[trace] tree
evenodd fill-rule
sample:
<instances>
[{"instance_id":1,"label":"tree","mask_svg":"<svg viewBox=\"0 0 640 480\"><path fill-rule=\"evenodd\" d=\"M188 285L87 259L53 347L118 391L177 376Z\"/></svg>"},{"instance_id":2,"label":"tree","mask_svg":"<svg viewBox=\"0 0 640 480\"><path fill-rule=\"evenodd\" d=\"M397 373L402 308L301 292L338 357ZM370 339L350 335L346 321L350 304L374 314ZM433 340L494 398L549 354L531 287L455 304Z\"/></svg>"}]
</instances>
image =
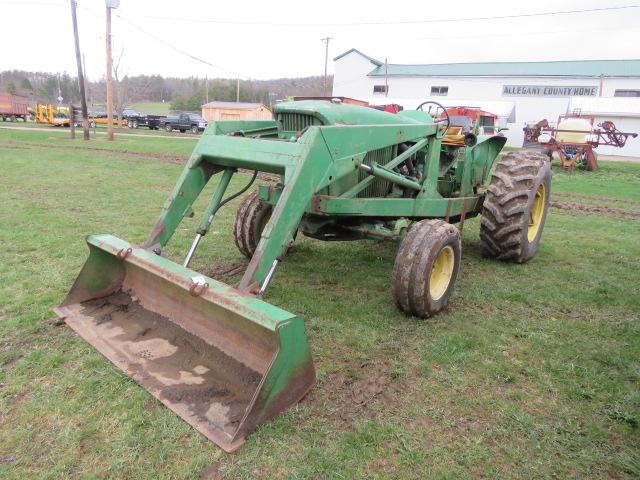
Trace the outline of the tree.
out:
<instances>
[{"instance_id":1,"label":"tree","mask_svg":"<svg viewBox=\"0 0 640 480\"><path fill-rule=\"evenodd\" d=\"M16 94L17 93L17 89L15 83L12 81L10 81L7 85L7 91L12 94Z\"/></svg>"},{"instance_id":2,"label":"tree","mask_svg":"<svg viewBox=\"0 0 640 480\"><path fill-rule=\"evenodd\" d=\"M33 88L29 78L25 77L22 80L20 85L22 90L28 91L31 92L33 91Z\"/></svg>"}]
</instances>

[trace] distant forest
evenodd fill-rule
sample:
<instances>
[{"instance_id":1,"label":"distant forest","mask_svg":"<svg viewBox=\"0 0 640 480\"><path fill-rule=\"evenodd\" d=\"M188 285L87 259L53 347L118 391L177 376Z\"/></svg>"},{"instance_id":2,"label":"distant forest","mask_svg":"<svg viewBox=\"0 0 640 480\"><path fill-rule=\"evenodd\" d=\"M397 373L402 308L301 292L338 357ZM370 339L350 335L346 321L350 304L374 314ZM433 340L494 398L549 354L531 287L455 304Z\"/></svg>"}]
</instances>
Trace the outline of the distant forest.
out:
<instances>
[{"instance_id":1,"label":"distant forest","mask_svg":"<svg viewBox=\"0 0 640 480\"><path fill-rule=\"evenodd\" d=\"M207 98L207 88L209 101L236 101L236 79L207 79L193 77L185 78L165 77L158 75L125 76L119 79L116 73L114 80L114 96L115 110L120 111L131 103L146 102L170 102L172 111L198 111ZM58 96L63 97L63 104L79 104L79 90L77 78L65 72L60 74L14 70L0 72L0 92L9 92L24 95L33 103L57 103ZM300 78L284 78L269 80L240 80L240 101L262 103L268 106L277 99L282 99L288 96L323 95L323 76L315 76ZM87 85L87 100L89 107L98 110L105 107L106 93L105 79L98 81L89 81ZM332 86L332 78L328 78L328 84Z\"/></svg>"}]
</instances>

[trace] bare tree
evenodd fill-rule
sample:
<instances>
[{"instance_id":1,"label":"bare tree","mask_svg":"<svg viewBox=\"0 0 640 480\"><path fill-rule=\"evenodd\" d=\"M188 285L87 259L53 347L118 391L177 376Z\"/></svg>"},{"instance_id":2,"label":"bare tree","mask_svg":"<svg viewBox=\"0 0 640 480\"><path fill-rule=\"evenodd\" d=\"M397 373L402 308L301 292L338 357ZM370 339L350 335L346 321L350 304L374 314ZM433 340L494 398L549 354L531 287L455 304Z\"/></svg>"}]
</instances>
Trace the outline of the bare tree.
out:
<instances>
[{"instance_id":1,"label":"bare tree","mask_svg":"<svg viewBox=\"0 0 640 480\"><path fill-rule=\"evenodd\" d=\"M122 58L124 54L124 47L122 47L116 60L113 64L113 74L115 82L115 87L116 99L115 103L117 118L117 127L120 128L122 123L122 117L124 106L124 102L127 101L126 96L125 88L124 88L119 74Z\"/></svg>"},{"instance_id":2,"label":"bare tree","mask_svg":"<svg viewBox=\"0 0 640 480\"><path fill-rule=\"evenodd\" d=\"M117 114L118 126L122 126L123 111L132 99L138 99L142 97L152 85L152 78L145 76L141 76L134 78L128 77L121 67L124 53L124 46L120 50L116 60L113 65L113 72L116 97L115 104Z\"/></svg>"}]
</instances>

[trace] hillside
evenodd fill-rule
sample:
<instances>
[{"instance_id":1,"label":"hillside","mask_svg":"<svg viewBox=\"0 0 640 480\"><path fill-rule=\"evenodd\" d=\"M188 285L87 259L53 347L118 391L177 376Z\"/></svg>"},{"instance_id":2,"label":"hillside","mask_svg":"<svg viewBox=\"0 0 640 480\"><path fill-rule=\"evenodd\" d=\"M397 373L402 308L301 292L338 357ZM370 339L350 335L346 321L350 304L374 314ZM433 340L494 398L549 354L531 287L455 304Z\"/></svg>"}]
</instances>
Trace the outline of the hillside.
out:
<instances>
[{"instance_id":1,"label":"hillside","mask_svg":"<svg viewBox=\"0 0 640 480\"><path fill-rule=\"evenodd\" d=\"M164 77L157 75L126 76L120 79L114 79L116 108L142 102L151 102L170 103L173 109L186 110L196 109L207 100L235 101L237 92L237 79L206 79L193 77L185 78ZM79 103L79 94L76 77L65 73L32 72L17 70L0 72L0 91L7 91L24 95L34 102L57 103L57 96L63 96L63 103ZM323 76L318 76L298 78L282 78L267 80L240 80L240 101L255 102L270 104L276 100L296 95L323 95ZM105 79L87 82L87 100L90 106L98 107L104 105L106 96ZM332 85L332 76L327 83Z\"/></svg>"}]
</instances>

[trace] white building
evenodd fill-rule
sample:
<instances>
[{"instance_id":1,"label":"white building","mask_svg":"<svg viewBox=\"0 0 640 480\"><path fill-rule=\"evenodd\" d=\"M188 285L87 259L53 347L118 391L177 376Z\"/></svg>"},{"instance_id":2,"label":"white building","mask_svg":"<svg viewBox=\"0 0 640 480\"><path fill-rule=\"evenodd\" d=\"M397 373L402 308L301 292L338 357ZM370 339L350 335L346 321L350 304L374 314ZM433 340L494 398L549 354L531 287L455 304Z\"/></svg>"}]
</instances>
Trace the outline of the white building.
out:
<instances>
[{"instance_id":1,"label":"white building","mask_svg":"<svg viewBox=\"0 0 640 480\"><path fill-rule=\"evenodd\" d=\"M560 114L573 113L575 109L596 115L596 122L609 118L622 131L640 132L640 60L580 60L574 61L429 64L387 64L370 57L354 48L334 58L334 74L333 95L356 98L379 104L396 103L410 109L427 100L434 100L446 106L462 105L479 107L498 115L502 124L510 128L506 133L509 146L521 146L523 141L523 128L526 122L535 122L545 118L554 123ZM598 151L603 154L640 156L640 138L630 138L623 149L605 148Z\"/></svg>"}]
</instances>

